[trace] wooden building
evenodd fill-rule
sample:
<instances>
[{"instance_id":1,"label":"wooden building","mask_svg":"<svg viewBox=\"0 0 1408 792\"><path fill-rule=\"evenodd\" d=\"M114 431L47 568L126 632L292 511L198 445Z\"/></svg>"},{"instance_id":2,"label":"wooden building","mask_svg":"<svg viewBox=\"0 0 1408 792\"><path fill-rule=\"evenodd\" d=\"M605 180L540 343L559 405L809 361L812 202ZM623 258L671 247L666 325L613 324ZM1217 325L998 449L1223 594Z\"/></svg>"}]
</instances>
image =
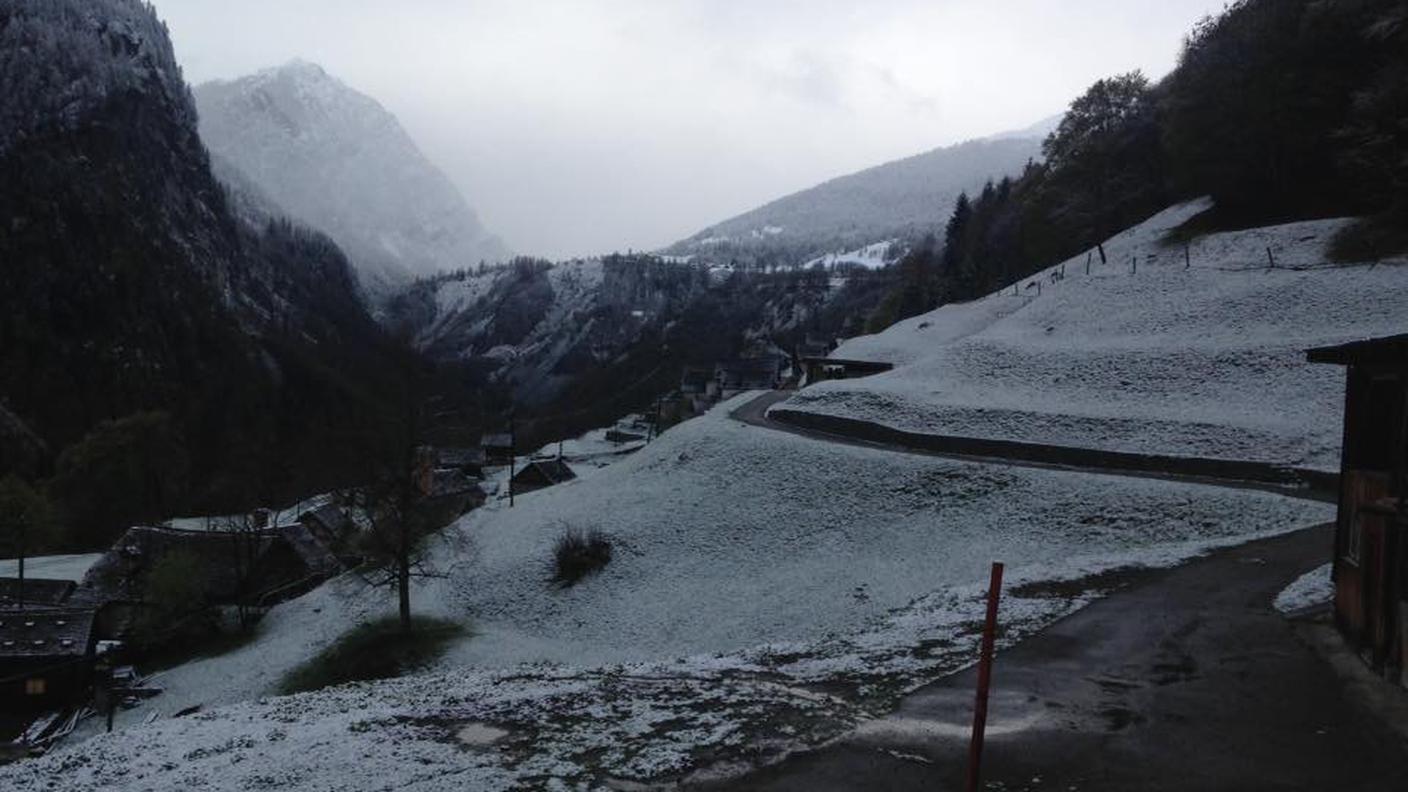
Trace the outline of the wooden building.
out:
<instances>
[{"instance_id":1,"label":"wooden building","mask_svg":"<svg viewBox=\"0 0 1408 792\"><path fill-rule=\"evenodd\" d=\"M743 392L757 390L770 390L776 388L779 384L782 372L786 365L786 358L768 355L764 357L744 358L716 364L715 371L715 380L719 398L726 399Z\"/></svg>"},{"instance_id":2,"label":"wooden building","mask_svg":"<svg viewBox=\"0 0 1408 792\"><path fill-rule=\"evenodd\" d=\"M861 378L893 370L893 365L889 363L870 361L839 359L840 358L807 356L803 357L801 361L807 385L827 380Z\"/></svg>"},{"instance_id":3,"label":"wooden building","mask_svg":"<svg viewBox=\"0 0 1408 792\"><path fill-rule=\"evenodd\" d=\"M575 479L576 475L561 458L533 460L515 473L511 480L510 485L514 494L523 494Z\"/></svg>"},{"instance_id":4,"label":"wooden building","mask_svg":"<svg viewBox=\"0 0 1408 792\"><path fill-rule=\"evenodd\" d=\"M85 697L90 677L96 640L94 628L95 611L91 609L0 610L0 706L10 713L31 714L73 703Z\"/></svg>"},{"instance_id":5,"label":"wooden building","mask_svg":"<svg viewBox=\"0 0 1408 792\"><path fill-rule=\"evenodd\" d=\"M1310 350L1307 357L1313 362L1341 365L1347 368L1339 499L1333 565L1335 619L1347 639L1377 671L1405 683L1405 644L1408 640L1408 494L1405 478L1408 473L1408 334Z\"/></svg>"},{"instance_id":6,"label":"wooden building","mask_svg":"<svg viewBox=\"0 0 1408 792\"><path fill-rule=\"evenodd\" d=\"M512 464L515 453L515 446L513 434L507 432L486 434L481 439L480 445L487 465L504 466Z\"/></svg>"}]
</instances>

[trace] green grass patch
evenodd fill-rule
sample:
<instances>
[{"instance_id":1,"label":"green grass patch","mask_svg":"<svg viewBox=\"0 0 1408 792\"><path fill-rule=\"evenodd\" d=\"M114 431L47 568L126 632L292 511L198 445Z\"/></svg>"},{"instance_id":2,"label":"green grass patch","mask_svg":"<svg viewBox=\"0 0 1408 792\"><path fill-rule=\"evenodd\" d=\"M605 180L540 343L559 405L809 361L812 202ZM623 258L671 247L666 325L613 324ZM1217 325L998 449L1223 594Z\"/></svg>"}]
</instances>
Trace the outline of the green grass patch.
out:
<instances>
[{"instance_id":1,"label":"green grass patch","mask_svg":"<svg viewBox=\"0 0 1408 792\"><path fill-rule=\"evenodd\" d=\"M316 690L344 683L398 677L424 667L441 656L451 641L468 634L464 627L454 622L427 618L413 618L411 632L403 633L398 618L392 617L360 625L342 636L337 641L313 658L286 674L279 686L280 692L286 694Z\"/></svg>"}]
</instances>

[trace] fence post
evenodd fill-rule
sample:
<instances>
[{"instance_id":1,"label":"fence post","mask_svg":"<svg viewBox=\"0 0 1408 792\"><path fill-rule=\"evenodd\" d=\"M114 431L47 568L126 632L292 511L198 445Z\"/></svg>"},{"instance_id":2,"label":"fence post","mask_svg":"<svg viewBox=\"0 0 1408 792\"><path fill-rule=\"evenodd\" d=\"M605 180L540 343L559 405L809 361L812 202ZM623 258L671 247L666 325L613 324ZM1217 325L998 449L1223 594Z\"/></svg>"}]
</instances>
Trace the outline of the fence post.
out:
<instances>
[{"instance_id":1,"label":"fence post","mask_svg":"<svg viewBox=\"0 0 1408 792\"><path fill-rule=\"evenodd\" d=\"M1094 252L1093 250L1088 252L1087 258L1085 264L1085 274L1088 275L1090 274L1090 269L1091 261L1093 257Z\"/></svg>"},{"instance_id":2,"label":"fence post","mask_svg":"<svg viewBox=\"0 0 1408 792\"><path fill-rule=\"evenodd\" d=\"M1276 263L1270 247L1266 246L1266 252L1269 263L1269 268L1273 270L1276 266Z\"/></svg>"},{"instance_id":3,"label":"fence post","mask_svg":"<svg viewBox=\"0 0 1408 792\"><path fill-rule=\"evenodd\" d=\"M986 721L994 648L998 606L1003 572L1003 563L993 562L991 571L990 586L988 591L986 616L980 651L977 692L967 768L966 792L975 792L979 789L980 769Z\"/></svg>"},{"instance_id":4,"label":"fence post","mask_svg":"<svg viewBox=\"0 0 1408 792\"><path fill-rule=\"evenodd\" d=\"M1137 254L1132 256L1131 263L1132 261L1132 271L1131 269L1132 274L1137 274Z\"/></svg>"},{"instance_id":5,"label":"fence post","mask_svg":"<svg viewBox=\"0 0 1408 792\"><path fill-rule=\"evenodd\" d=\"M1190 256L1189 245L1185 242L1185 269L1190 269Z\"/></svg>"}]
</instances>

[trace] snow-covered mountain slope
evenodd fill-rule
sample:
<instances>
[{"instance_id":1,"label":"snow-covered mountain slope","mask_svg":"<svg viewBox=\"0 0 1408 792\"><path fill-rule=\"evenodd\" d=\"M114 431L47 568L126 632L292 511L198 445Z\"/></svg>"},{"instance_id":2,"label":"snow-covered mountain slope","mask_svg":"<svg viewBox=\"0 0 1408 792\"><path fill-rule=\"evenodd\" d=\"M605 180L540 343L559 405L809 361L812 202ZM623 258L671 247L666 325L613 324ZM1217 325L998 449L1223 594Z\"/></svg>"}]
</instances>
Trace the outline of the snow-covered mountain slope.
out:
<instances>
[{"instance_id":1,"label":"snow-covered mountain slope","mask_svg":"<svg viewBox=\"0 0 1408 792\"><path fill-rule=\"evenodd\" d=\"M584 409L598 399L624 396L627 389L636 390L637 406L676 386L682 363L708 364L737 355L740 347L767 339L791 348L789 339L809 331L827 331L824 322L867 311L872 294L848 290L849 280L804 272L735 271L641 254L555 263L521 260L508 267L456 273L417 283L388 303L388 319L417 338L418 346L436 359L466 362L512 392L520 404L536 407L572 393L571 410Z\"/></svg>"},{"instance_id":2,"label":"snow-covered mountain slope","mask_svg":"<svg viewBox=\"0 0 1408 792\"><path fill-rule=\"evenodd\" d=\"M265 698L283 673L363 619L393 612L393 600L351 577L270 611L254 644L165 672L165 694L119 715L121 731L0 771L0 785L24 792L61 780L64 788L176 790L193 777L216 777L231 787L374 789L390 776L415 789L503 789L537 785L548 776L596 788L610 778L666 783L717 763L757 761L826 737L892 704L897 693L971 662L988 562L999 557L1008 563L1004 641L1015 641L1096 596L1084 586L1027 587L1037 580L1074 580L1133 564L1166 566L1211 547L1328 519L1332 506L1259 492L1062 471L996 467L833 444L739 424L727 418L728 405L673 429L634 456L577 481L520 497L513 509L500 501L464 517L433 551L432 565L447 577L422 581L413 596L418 611L473 623L473 634L457 644L428 675L282 698ZM544 572L555 539L568 527L601 529L613 537L613 560L603 571L564 591L548 583ZM508 732L497 742L464 746L455 737L470 723L486 723ZM199 703L206 707L197 715L140 726L151 711L170 712Z\"/></svg>"},{"instance_id":3,"label":"snow-covered mountain slope","mask_svg":"<svg viewBox=\"0 0 1408 792\"><path fill-rule=\"evenodd\" d=\"M972 141L938 149L843 176L778 200L710 227L666 249L669 254L728 257L768 250L799 262L823 253L854 249L888 239L915 237L940 228L961 191L977 192L987 180L1020 173L1029 160L1040 157L1041 139L1037 136Z\"/></svg>"},{"instance_id":4,"label":"snow-covered mountain slope","mask_svg":"<svg viewBox=\"0 0 1408 792\"><path fill-rule=\"evenodd\" d=\"M227 161L293 218L329 234L356 265L366 286L377 293L416 277L507 258L506 248L482 227L473 210L445 175L427 160L393 116L374 100L350 88L312 63L297 61L236 80L206 83L195 90L201 136L213 154Z\"/></svg>"},{"instance_id":5,"label":"snow-covered mountain slope","mask_svg":"<svg viewBox=\"0 0 1408 792\"><path fill-rule=\"evenodd\" d=\"M1328 264L1324 248L1344 220L1322 220L1204 236L1185 248L1161 244L1166 232L1209 206L1201 200L1171 208L1105 242L1108 265L1096 254L1088 276L1084 254L983 300L952 305L900 322L880 334L848 340L835 355L897 363L895 371L867 379L818 383L787 402L788 407L862 419L913 431L1153 453L1253 460L1332 469L1338 466L1344 372L1306 363L1305 348L1408 330L1408 259L1345 266Z\"/></svg>"}]
</instances>

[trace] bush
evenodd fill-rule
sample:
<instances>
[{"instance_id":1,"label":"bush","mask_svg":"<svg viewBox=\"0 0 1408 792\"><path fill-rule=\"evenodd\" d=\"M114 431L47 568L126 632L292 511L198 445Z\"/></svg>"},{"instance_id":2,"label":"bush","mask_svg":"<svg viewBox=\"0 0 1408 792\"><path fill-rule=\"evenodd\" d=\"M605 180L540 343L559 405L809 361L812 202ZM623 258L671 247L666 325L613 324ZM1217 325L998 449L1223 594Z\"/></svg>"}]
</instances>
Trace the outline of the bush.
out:
<instances>
[{"instance_id":1,"label":"bush","mask_svg":"<svg viewBox=\"0 0 1408 792\"><path fill-rule=\"evenodd\" d=\"M604 533L594 529L585 533L576 529L570 529L557 539L554 548L553 581L565 588L573 585L588 575L606 566L612 558L612 543Z\"/></svg>"},{"instance_id":2,"label":"bush","mask_svg":"<svg viewBox=\"0 0 1408 792\"><path fill-rule=\"evenodd\" d=\"M316 690L345 683L397 677L428 665L443 654L450 641L465 634L464 628L456 623L438 619L414 618L411 632L402 632L398 618L390 617L361 625L345 634L318 655L286 674L280 684L280 692L286 694Z\"/></svg>"}]
</instances>

